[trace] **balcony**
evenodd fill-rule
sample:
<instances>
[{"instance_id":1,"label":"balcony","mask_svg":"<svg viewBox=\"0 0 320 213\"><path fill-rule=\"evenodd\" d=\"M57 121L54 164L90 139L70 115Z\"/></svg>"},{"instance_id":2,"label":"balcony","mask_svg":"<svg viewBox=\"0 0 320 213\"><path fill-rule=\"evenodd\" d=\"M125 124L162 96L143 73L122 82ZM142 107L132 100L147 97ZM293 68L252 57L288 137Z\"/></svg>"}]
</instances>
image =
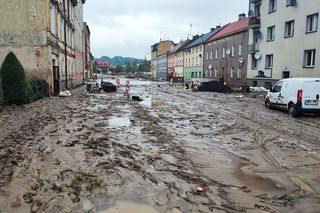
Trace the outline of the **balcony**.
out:
<instances>
[{"instance_id":1,"label":"balcony","mask_svg":"<svg viewBox=\"0 0 320 213\"><path fill-rule=\"evenodd\" d=\"M249 28L251 29L256 28L260 28L261 24L261 22L260 17L257 17L253 16L255 17L250 17L249 22Z\"/></svg>"},{"instance_id":2,"label":"balcony","mask_svg":"<svg viewBox=\"0 0 320 213\"><path fill-rule=\"evenodd\" d=\"M255 43L255 44L248 45L248 51L247 49L248 54L252 54L258 52L259 50L259 43Z\"/></svg>"}]
</instances>

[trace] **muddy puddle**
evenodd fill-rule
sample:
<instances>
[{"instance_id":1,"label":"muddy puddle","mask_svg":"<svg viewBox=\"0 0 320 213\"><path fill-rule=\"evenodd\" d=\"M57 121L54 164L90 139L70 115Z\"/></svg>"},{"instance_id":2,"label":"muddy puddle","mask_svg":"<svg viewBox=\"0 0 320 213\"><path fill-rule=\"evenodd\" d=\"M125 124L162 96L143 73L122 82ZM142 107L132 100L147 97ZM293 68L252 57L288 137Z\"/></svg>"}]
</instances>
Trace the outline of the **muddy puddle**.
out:
<instances>
[{"instance_id":1,"label":"muddy puddle","mask_svg":"<svg viewBox=\"0 0 320 213\"><path fill-rule=\"evenodd\" d=\"M285 190L283 188L270 179L261 177L257 175L253 174L247 174L240 168L239 168L234 175L243 185L249 186L249 188L261 191L262 192L272 192Z\"/></svg>"},{"instance_id":2,"label":"muddy puddle","mask_svg":"<svg viewBox=\"0 0 320 213\"><path fill-rule=\"evenodd\" d=\"M108 126L112 128L114 128L129 127L131 124L131 122L129 118L125 117L112 117L108 119Z\"/></svg>"},{"instance_id":3,"label":"muddy puddle","mask_svg":"<svg viewBox=\"0 0 320 213\"><path fill-rule=\"evenodd\" d=\"M144 98L140 103L142 106L150 108L154 108L161 107L162 104L160 100L158 100L153 97L146 97L148 98Z\"/></svg>"}]
</instances>

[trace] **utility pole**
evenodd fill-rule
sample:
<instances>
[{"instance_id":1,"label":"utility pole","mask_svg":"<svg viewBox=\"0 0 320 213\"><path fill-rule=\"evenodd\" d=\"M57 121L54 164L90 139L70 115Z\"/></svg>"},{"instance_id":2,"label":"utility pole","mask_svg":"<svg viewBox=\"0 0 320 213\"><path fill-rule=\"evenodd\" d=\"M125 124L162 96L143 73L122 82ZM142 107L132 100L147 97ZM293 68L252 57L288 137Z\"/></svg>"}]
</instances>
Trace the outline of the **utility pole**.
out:
<instances>
[{"instance_id":1,"label":"utility pole","mask_svg":"<svg viewBox=\"0 0 320 213\"><path fill-rule=\"evenodd\" d=\"M67 91L68 89L68 72L67 55L67 19L66 4L66 0L63 0L64 19L64 37L65 47L64 51L65 55L65 87Z\"/></svg>"}]
</instances>

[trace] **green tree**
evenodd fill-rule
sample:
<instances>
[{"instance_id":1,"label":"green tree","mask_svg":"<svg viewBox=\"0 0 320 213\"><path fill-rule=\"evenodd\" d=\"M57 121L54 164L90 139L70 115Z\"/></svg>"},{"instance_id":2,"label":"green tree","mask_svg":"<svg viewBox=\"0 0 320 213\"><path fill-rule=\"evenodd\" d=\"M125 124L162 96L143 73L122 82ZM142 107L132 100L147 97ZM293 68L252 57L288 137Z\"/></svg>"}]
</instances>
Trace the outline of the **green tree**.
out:
<instances>
[{"instance_id":1,"label":"green tree","mask_svg":"<svg viewBox=\"0 0 320 213\"><path fill-rule=\"evenodd\" d=\"M138 68L137 64L133 64L132 68L132 72L135 73L139 71Z\"/></svg>"},{"instance_id":2,"label":"green tree","mask_svg":"<svg viewBox=\"0 0 320 213\"><path fill-rule=\"evenodd\" d=\"M124 70L122 65L117 65L116 69L115 67L115 72L123 72L123 70Z\"/></svg>"},{"instance_id":3,"label":"green tree","mask_svg":"<svg viewBox=\"0 0 320 213\"><path fill-rule=\"evenodd\" d=\"M126 66L126 71L129 72L133 72L133 68L130 62L128 62L128 64Z\"/></svg>"},{"instance_id":4,"label":"green tree","mask_svg":"<svg viewBox=\"0 0 320 213\"><path fill-rule=\"evenodd\" d=\"M16 55L12 52L10 52L6 57L1 67L0 72L0 78L2 78L2 85L5 103L10 104L15 104L20 105L25 103L28 101L27 94L28 96L27 83L25 73L25 71L19 60L17 59Z\"/></svg>"}]
</instances>

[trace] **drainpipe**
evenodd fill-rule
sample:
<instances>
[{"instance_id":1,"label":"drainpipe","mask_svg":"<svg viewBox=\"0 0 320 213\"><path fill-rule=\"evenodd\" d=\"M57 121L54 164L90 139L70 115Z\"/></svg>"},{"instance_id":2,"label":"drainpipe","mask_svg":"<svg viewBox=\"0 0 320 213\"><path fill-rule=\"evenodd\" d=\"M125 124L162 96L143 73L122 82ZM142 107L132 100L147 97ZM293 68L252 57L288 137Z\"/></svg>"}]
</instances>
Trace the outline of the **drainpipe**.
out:
<instances>
[{"instance_id":1,"label":"drainpipe","mask_svg":"<svg viewBox=\"0 0 320 213\"><path fill-rule=\"evenodd\" d=\"M66 4L66 0L63 1L64 18L64 35L65 47L64 51L65 55L65 87L67 91L68 89L68 73L67 56L67 21Z\"/></svg>"}]
</instances>

